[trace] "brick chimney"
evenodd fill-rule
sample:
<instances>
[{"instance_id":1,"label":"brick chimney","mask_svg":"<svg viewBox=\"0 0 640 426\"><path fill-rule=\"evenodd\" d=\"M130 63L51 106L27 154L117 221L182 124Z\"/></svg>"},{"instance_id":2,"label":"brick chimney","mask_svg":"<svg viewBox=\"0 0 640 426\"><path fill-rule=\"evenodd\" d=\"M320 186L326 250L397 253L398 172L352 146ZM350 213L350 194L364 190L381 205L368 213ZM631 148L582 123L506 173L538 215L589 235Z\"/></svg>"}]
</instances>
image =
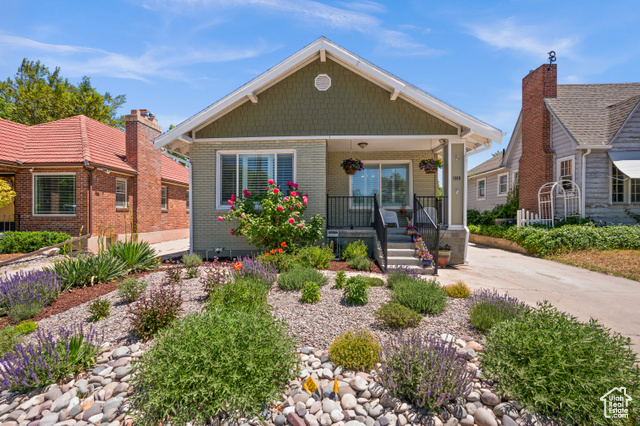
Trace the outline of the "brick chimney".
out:
<instances>
[{"instance_id":1,"label":"brick chimney","mask_svg":"<svg viewBox=\"0 0 640 426\"><path fill-rule=\"evenodd\" d=\"M128 188L129 193L133 195L133 201L130 212L134 215L134 221L136 221L136 232L140 233L161 231L160 211L161 207L161 154L155 150L152 140L161 134L161 129L154 116L144 109L138 110L131 110L131 114L125 116L126 126L126 160L138 173L132 188Z\"/></svg>"},{"instance_id":2,"label":"brick chimney","mask_svg":"<svg viewBox=\"0 0 640 426\"><path fill-rule=\"evenodd\" d=\"M519 207L535 213L538 213L538 191L543 184L553 180L553 152L550 145L550 113L544 103L544 98L552 98L557 97L557 69L555 64L544 64L524 77L522 83L522 153L519 164L519 184L520 192Z\"/></svg>"}]
</instances>

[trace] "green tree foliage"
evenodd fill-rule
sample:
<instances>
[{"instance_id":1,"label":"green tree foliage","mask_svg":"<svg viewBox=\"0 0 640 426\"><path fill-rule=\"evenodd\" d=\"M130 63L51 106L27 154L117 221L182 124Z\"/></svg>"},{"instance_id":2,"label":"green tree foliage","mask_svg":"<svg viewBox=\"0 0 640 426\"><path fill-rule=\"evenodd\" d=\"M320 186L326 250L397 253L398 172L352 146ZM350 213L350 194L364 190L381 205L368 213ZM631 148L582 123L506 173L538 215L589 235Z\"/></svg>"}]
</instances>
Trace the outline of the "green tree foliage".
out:
<instances>
[{"instance_id":1,"label":"green tree foliage","mask_svg":"<svg viewBox=\"0 0 640 426\"><path fill-rule=\"evenodd\" d=\"M0 82L0 117L16 122L28 125L35 125L81 114L114 127L124 128L124 122L123 117L117 115L117 109L126 102L125 95L119 95L114 97L108 92L101 94L91 85L90 78L85 76L78 85L74 85L60 75L60 70L57 66L53 72L39 61L29 61L25 57L14 79L9 78L5 81Z\"/></svg>"}]
</instances>

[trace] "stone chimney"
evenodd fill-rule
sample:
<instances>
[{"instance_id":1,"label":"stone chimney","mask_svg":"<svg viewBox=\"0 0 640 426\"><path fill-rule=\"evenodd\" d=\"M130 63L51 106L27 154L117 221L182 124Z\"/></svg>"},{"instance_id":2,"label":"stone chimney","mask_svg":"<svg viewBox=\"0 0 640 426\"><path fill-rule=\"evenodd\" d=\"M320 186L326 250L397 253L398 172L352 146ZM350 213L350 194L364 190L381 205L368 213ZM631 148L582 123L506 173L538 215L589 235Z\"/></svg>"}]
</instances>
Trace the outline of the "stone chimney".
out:
<instances>
[{"instance_id":1,"label":"stone chimney","mask_svg":"<svg viewBox=\"0 0 640 426\"><path fill-rule=\"evenodd\" d=\"M550 145L550 113L544 103L544 99L557 97L557 69L555 64L544 64L524 77L522 83L522 153L519 164L519 184L520 192L519 207L535 213L538 213L538 191L543 184L553 180L553 152Z\"/></svg>"},{"instance_id":2,"label":"stone chimney","mask_svg":"<svg viewBox=\"0 0 640 426\"><path fill-rule=\"evenodd\" d=\"M160 215L161 203L161 153L155 150L152 140L161 134L161 129L154 116L145 109L131 110L131 114L125 116L126 126L126 160L138 173L132 188L128 188L129 193L133 195L133 201L130 211L134 216L137 233L161 231L161 223L158 219Z\"/></svg>"}]
</instances>

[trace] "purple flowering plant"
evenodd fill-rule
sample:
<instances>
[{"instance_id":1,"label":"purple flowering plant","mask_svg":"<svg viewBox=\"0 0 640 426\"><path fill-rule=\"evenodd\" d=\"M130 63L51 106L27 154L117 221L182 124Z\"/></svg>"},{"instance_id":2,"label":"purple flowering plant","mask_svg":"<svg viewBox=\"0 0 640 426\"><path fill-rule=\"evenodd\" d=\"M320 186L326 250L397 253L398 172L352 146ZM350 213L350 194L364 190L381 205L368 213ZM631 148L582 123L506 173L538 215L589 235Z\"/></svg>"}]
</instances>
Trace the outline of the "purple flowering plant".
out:
<instances>
[{"instance_id":1,"label":"purple flowering plant","mask_svg":"<svg viewBox=\"0 0 640 426\"><path fill-rule=\"evenodd\" d=\"M474 374L467 370L465 357L457 353L454 343L445 341L433 334L426 334L416 333L412 335L401 335L391 339L383 345L381 356L383 367L380 376L382 385L389 389L394 396L405 399L420 408L435 409L448 402L468 395Z\"/></svg>"},{"instance_id":2,"label":"purple flowering plant","mask_svg":"<svg viewBox=\"0 0 640 426\"><path fill-rule=\"evenodd\" d=\"M0 279L0 308L7 313L12 321L17 323L23 320L35 317L50 303L58 296L62 289L63 280L59 279L55 273L48 271L37 270L39 271L20 271L12 275L5 273L5 277Z\"/></svg>"},{"instance_id":3,"label":"purple flowering plant","mask_svg":"<svg viewBox=\"0 0 640 426\"><path fill-rule=\"evenodd\" d=\"M73 375L90 367L94 362L103 338L92 326L86 329L79 323L70 327L60 327L57 333L38 329L31 343L16 345L0 359L0 369L3 373L0 377L0 390L6 390L24 392L58 382L68 375Z\"/></svg>"}]
</instances>

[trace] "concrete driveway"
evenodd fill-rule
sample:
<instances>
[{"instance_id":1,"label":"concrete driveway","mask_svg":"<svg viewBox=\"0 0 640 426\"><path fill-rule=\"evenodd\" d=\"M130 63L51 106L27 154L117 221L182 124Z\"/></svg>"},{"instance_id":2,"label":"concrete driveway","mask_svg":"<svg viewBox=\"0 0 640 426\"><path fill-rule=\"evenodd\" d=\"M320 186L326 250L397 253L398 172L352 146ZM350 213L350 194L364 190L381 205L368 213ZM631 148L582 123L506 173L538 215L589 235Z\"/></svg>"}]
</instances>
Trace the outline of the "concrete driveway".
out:
<instances>
[{"instance_id":1,"label":"concrete driveway","mask_svg":"<svg viewBox=\"0 0 640 426\"><path fill-rule=\"evenodd\" d=\"M501 292L507 292L531 305L546 299L559 309L567 312L586 322L592 317L611 329L631 338L636 352L640 352L640 282L593 272L588 270L485 246L469 243L468 252L468 265L447 268L439 271L439 281L444 285L461 279L473 289L481 287L494 288Z\"/></svg>"}]
</instances>

